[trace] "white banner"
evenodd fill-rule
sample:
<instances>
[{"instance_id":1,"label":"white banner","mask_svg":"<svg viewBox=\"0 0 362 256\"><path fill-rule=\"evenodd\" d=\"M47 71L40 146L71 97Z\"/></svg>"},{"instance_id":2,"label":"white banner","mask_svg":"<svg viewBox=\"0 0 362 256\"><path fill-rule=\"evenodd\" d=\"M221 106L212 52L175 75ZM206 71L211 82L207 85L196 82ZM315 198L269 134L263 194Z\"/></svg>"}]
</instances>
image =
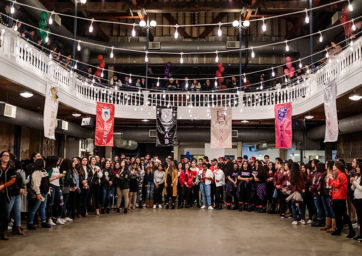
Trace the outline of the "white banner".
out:
<instances>
[{"instance_id":1,"label":"white banner","mask_svg":"<svg viewBox=\"0 0 362 256\"><path fill-rule=\"evenodd\" d=\"M57 124L58 99L58 95L57 97L58 92L56 88L51 86L48 83L46 90L45 102L44 111L43 123L44 125L44 137L55 140L55 131Z\"/></svg>"},{"instance_id":2,"label":"white banner","mask_svg":"<svg viewBox=\"0 0 362 256\"><path fill-rule=\"evenodd\" d=\"M325 85L324 92L324 107L326 123L325 136L324 142L336 142L338 139L338 120L336 102L336 83L335 81L331 81L331 82Z\"/></svg>"},{"instance_id":3,"label":"white banner","mask_svg":"<svg viewBox=\"0 0 362 256\"><path fill-rule=\"evenodd\" d=\"M211 148L232 148L232 113L231 108L212 108L211 111Z\"/></svg>"}]
</instances>

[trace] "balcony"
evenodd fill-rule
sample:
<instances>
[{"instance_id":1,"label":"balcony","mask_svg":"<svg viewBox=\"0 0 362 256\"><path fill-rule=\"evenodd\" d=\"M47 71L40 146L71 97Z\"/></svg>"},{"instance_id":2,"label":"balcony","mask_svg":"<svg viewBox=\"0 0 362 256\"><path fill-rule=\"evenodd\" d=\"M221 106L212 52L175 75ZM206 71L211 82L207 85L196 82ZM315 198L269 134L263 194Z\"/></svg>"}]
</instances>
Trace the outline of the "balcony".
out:
<instances>
[{"instance_id":1,"label":"balcony","mask_svg":"<svg viewBox=\"0 0 362 256\"><path fill-rule=\"evenodd\" d=\"M116 108L116 118L141 119L154 119L156 106L178 106L178 119L192 119L205 120L210 119L210 107L231 107L233 120L247 120L274 119L274 104L293 102L293 115L300 115L322 104L324 84L336 78L337 86L337 95L340 96L360 86L362 82L362 38L355 40L353 48L349 47L327 63L319 68L317 72L311 74L302 82L285 88L266 91L252 92L219 93L215 92L176 92L124 91L94 86L88 82L85 77L67 70L61 65L53 61L49 56L20 37L12 30L0 25L0 30L4 30L3 38L0 49L0 75L24 87L44 95L46 85L58 87L60 102L86 114L95 115L97 101L115 104Z\"/></svg>"}]
</instances>

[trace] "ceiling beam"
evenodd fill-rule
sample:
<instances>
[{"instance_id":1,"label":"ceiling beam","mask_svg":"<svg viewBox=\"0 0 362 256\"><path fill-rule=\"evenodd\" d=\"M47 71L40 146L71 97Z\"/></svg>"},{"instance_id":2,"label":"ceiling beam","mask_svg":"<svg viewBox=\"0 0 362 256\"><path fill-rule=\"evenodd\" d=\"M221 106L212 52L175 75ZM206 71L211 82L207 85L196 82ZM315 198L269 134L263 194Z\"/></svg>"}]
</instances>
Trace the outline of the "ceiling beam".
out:
<instances>
[{"instance_id":1,"label":"ceiling beam","mask_svg":"<svg viewBox=\"0 0 362 256\"><path fill-rule=\"evenodd\" d=\"M177 20L169 13L163 13L162 15L168 20L171 25L174 25L178 24ZM184 27L179 27L177 30L179 34L185 38L193 38L185 31Z\"/></svg>"},{"instance_id":2,"label":"ceiling beam","mask_svg":"<svg viewBox=\"0 0 362 256\"><path fill-rule=\"evenodd\" d=\"M215 27L213 26L207 26L203 32L199 36L199 38L205 38L212 32ZM227 16L227 13L225 12L221 13L219 13L213 20L211 23L216 23L221 22L222 19Z\"/></svg>"}]
</instances>

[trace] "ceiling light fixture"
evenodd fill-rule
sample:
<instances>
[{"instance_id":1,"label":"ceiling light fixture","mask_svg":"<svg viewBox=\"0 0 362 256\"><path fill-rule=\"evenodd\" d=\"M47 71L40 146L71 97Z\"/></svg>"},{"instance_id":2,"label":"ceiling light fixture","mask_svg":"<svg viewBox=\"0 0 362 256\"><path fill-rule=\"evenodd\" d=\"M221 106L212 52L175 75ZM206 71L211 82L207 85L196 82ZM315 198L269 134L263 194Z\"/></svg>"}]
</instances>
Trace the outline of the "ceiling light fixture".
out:
<instances>
[{"instance_id":1,"label":"ceiling light fixture","mask_svg":"<svg viewBox=\"0 0 362 256\"><path fill-rule=\"evenodd\" d=\"M142 19L139 23L140 28L141 27L145 27L146 26L146 22L143 20Z\"/></svg>"},{"instance_id":2,"label":"ceiling light fixture","mask_svg":"<svg viewBox=\"0 0 362 256\"><path fill-rule=\"evenodd\" d=\"M306 115L304 118L309 120L314 118L314 116L309 114L310 115Z\"/></svg>"},{"instance_id":3,"label":"ceiling light fixture","mask_svg":"<svg viewBox=\"0 0 362 256\"><path fill-rule=\"evenodd\" d=\"M238 27L239 25L239 21L238 20L234 20L232 24L233 27Z\"/></svg>"},{"instance_id":4,"label":"ceiling light fixture","mask_svg":"<svg viewBox=\"0 0 362 256\"><path fill-rule=\"evenodd\" d=\"M72 116L75 117L80 117L82 115L79 113L73 113Z\"/></svg>"},{"instance_id":5,"label":"ceiling light fixture","mask_svg":"<svg viewBox=\"0 0 362 256\"><path fill-rule=\"evenodd\" d=\"M29 98L33 96L33 93L26 91L21 93L20 92L20 96L24 97L25 98Z\"/></svg>"},{"instance_id":6,"label":"ceiling light fixture","mask_svg":"<svg viewBox=\"0 0 362 256\"><path fill-rule=\"evenodd\" d=\"M249 121L247 120L242 120L241 123L249 123Z\"/></svg>"},{"instance_id":7,"label":"ceiling light fixture","mask_svg":"<svg viewBox=\"0 0 362 256\"><path fill-rule=\"evenodd\" d=\"M358 95L360 94L354 93L353 94L349 96L349 99L353 101L358 101L362 99L362 96Z\"/></svg>"}]
</instances>

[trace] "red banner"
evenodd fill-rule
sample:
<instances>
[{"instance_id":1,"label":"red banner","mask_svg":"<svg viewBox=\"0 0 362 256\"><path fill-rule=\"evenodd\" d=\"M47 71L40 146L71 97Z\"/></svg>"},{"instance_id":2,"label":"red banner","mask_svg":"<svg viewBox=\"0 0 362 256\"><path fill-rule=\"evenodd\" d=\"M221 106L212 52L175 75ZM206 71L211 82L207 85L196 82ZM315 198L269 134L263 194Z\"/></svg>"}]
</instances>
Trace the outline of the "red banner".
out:
<instances>
[{"instance_id":1,"label":"red banner","mask_svg":"<svg viewBox=\"0 0 362 256\"><path fill-rule=\"evenodd\" d=\"M286 104L281 104L275 105L275 132L276 148L291 148L292 146L292 103L284 103Z\"/></svg>"},{"instance_id":2,"label":"red banner","mask_svg":"<svg viewBox=\"0 0 362 256\"><path fill-rule=\"evenodd\" d=\"M97 102L96 113L96 124L95 141L95 145L98 146L113 146L113 136L114 122L114 118L115 106L112 104Z\"/></svg>"}]
</instances>

